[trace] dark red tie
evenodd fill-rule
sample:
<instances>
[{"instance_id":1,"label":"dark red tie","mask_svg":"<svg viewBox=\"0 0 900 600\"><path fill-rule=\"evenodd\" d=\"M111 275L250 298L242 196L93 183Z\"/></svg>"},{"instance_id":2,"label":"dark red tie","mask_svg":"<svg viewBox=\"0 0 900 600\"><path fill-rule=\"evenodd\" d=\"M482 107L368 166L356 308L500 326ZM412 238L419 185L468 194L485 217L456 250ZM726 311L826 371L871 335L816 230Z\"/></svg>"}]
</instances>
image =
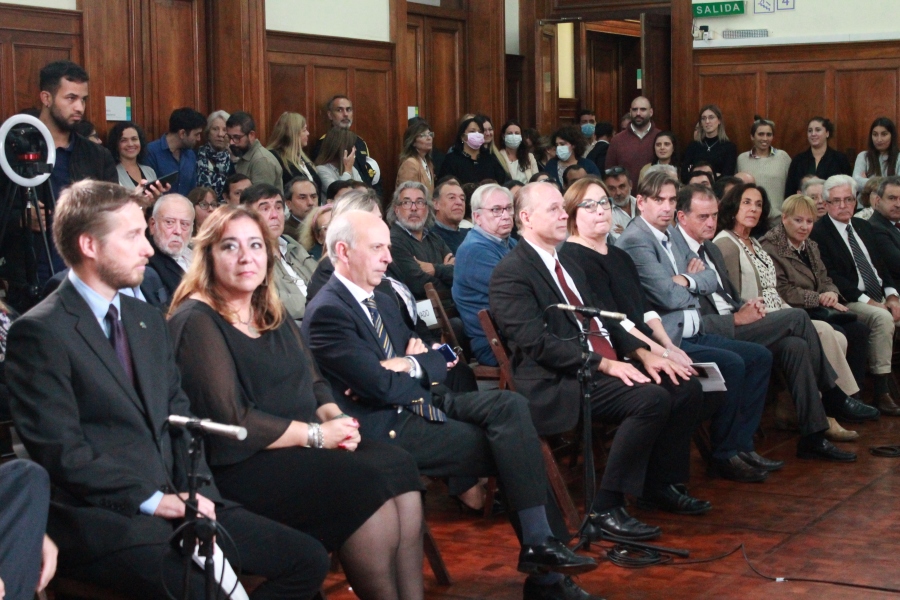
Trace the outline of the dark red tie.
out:
<instances>
[{"instance_id":1,"label":"dark red tie","mask_svg":"<svg viewBox=\"0 0 900 600\"><path fill-rule=\"evenodd\" d=\"M134 386L134 377L129 345L125 333L124 328L118 317L118 311L114 305L110 304L107 314L105 319L110 328L110 340L119 361L126 373L128 379Z\"/></svg>"},{"instance_id":2,"label":"dark red tie","mask_svg":"<svg viewBox=\"0 0 900 600\"><path fill-rule=\"evenodd\" d=\"M604 358L612 360L617 360L617 356L612 346L607 338L601 333L597 318L591 318L589 328L592 335L588 336L591 347L595 353L599 354ZM569 304L578 307L584 306L580 299L567 284L560 262L556 259L555 268L555 274L560 285Z\"/></svg>"}]
</instances>

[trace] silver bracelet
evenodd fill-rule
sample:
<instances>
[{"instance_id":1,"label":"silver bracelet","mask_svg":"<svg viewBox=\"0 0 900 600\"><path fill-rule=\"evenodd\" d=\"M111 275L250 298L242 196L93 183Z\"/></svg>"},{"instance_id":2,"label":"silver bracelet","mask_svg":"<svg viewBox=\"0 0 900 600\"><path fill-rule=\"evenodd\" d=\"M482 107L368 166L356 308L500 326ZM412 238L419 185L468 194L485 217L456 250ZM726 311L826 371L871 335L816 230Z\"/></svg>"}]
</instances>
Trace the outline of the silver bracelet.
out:
<instances>
[{"instance_id":1,"label":"silver bracelet","mask_svg":"<svg viewBox=\"0 0 900 600\"><path fill-rule=\"evenodd\" d=\"M320 424L316 423L310 423L308 426L308 430L307 447L322 449L324 446L324 439Z\"/></svg>"}]
</instances>

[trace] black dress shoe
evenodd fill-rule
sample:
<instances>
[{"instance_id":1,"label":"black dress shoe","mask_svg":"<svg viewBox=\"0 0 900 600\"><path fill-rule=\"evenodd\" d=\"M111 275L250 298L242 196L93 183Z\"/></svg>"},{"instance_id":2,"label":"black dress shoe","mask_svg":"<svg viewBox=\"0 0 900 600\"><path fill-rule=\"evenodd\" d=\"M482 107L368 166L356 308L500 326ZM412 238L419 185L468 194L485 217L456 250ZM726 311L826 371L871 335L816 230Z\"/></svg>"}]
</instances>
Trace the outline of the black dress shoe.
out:
<instances>
[{"instance_id":1,"label":"black dress shoe","mask_svg":"<svg viewBox=\"0 0 900 600\"><path fill-rule=\"evenodd\" d=\"M662 534L660 527L644 524L627 513L624 507L620 506L601 513L592 512L582 531L582 535L586 537L592 542L601 540L605 535L628 540L638 541L656 539Z\"/></svg>"},{"instance_id":2,"label":"black dress shoe","mask_svg":"<svg viewBox=\"0 0 900 600\"><path fill-rule=\"evenodd\" d=\"M769 472L745 462L737 455L725 460L712 460L708 467L707 472L710 477L719 477L733 481L740 482L761 482L766 480Z\"/></svg>"},{"instance_id":3,"label":"black dress shoe","mask_svg":"<svg viewBox=\"0 0 900 600\"><path fill-rule=\"evenodd\" d=\"M742 452L738 453L738 457L744 462L753 467L766 471L776 471L782 469L785 463L781 460L775 460L766 458L753 451L748 452Z\"/></svg>"},{"instance_id":4,"label":"black dress shoe","mask_svg":"<svg viewBox=\"0 0 900 600\"><path fill-rule=\"evenodd\" d=\"M574 583L570 577L566 577L561 581L552 585L539 585L527 579L524 584L523 597L524 600L605 600L603 597L590 594Z\"/></svg>"},{"instance_id":5,"label":"black dress shoe","mask_svg":"<svg viewBox=\"0 0 900 600\"><path fill-rule=\"evenodd\" d=\"M659 509L676 514L687 515L698 515L707 513L712 507L710 502L690 497L683 486L671 484L660 489L649 492L637 500L637 505L641 508L647 510Z\"/></svg>"},{"instance_id":6,"label":"black dress shoe","mask_svg":"<svg viewBox=\"0 0 900 600\"><path fill-rule=\"evenodd\" d=\"M559 540L549 536L543 545L523 545L520 552L518 566L518 571L530 574L537 574L546 573L551 571L574 575L591 571L597 568L597 564L595 560L589 557L577 555Z\"/></svg>"},{"instance_id":7,"label":"black dress shoe","mask_svg":"<svg viewBox=\"0 0 900 600\"><path fill-rule=\"evenodd\" d=\"M839 401L822 401L826 410L826 414L838 420L853 423L861 423L867 421L873 421L879 419L880 414L877 408L865 404L850 397L845 397Z\"/></svg>"},{"instance_id":8,"label":"black dress shoe","mask_svg":"<svg viewBox=\"0 0 900 600\"><path fill-rule=\"evenodd\" d=\"M857 456L855 453L843 451L834 446L831 442L823 438L812 441L806 438L802 438L798 443L797 452L797 457L801 459L816 459L833 461L838 462L856 462Z\"/></svg>"}]
</instances>

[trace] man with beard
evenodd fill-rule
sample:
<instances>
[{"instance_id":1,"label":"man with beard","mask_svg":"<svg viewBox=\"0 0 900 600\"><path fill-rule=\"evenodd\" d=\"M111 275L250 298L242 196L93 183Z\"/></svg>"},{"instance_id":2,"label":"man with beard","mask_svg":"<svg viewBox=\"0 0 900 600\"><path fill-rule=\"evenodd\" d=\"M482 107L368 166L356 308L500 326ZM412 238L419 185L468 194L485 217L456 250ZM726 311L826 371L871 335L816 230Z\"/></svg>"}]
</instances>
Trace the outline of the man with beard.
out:
<instances>
[{"instance_id":1,"label":"man with beard","mask_svg":"<svg viewBox=\"0 0 900 600\"><path fill-rule=\"evenodd\" d=\"M613 233L619 236L635 217L640 215L636 200L632 195L632 183L625 168L620 166L612 166L604 171L603 178L611 196L612 204Z\"/></svg>"},{"instance_id":2,"label":"man with beard","mask_svg":"<svg viewBox=\"0 0 900 600\"><path fill-rule=\"evenodd\" d=\"M312 598L327 574L328 558L323 546L309 536L251 513L221 498L212 480L200 490L196 506L186 507L188 433L168 425L167 415L190 415L164 318L157 310L116 290L140 285L152 248L144 234L146 226L139 197L112 183L85 181L71 185L59 199L53 233L57 247L70 268L67 279L45 300L11 326L6 367L14 423L32 459L48 470L53 488L47 533L59 546L59 574L108 587L117 592L143 598L167 597L166 589L181 589L183 560L170 540L188 510L201 513L225 528L236 545L219 542L227 559L234 560L239 552L242 571L263 576L267 581L253 592L252 598ZM203 597L205 577L198 568L190 573L192 596ZM201 476L210 471L201 458Z\"/></svg>"},{"instance_id":3,"label":"man with beard","mask_svg":"<svg viewBox=\"0 0 900 600\"><path fill-rule=\"evenodd\" d=\"M654 147L656 134L660 131L652 122L653 111L650 101L646 97L640 96L633 100L630 111L631 117L631 122L628 128L615 135L610 144L606 158L606 165L620 165L625 167L632 182L639 181L640 170L643 166L652 162L655 156Z\"/></svg>"},{"instance_id":4,"label":"man with beard","mask_svg":"<svg viewBox=\"0 0 900 600\"><path fill-rule=\"evenodd\" d=\"M196 172L197 158L193 149L199 142L206 123L205 117L191 107L182 107L173 111L169 118L169 131L160 138L147 145L147 165L153 168L159 178L174 172L178 172L178 179L170 191L186 196L196 185Z\"/></svg>"},{"instance_id":5,"label":"man with beard","mask_svg":"<svg viewBox=\"0 0 900 600\"><path fill-rule=\"evenodd\" d=\"M392 202L387 211L386 219L390 226L393 261L388 268L388 274L407 285L417 300L426 299L425 283L432 283L438 292L449 292L453 283L455 259L452 252L444 240L425 226L431 209L431 203L427 199L427 189L420 182L402 182L395 191ZM448 307L453 305L448 293L447 300Z\"/></svg>"},{"instance_id":6,"label":"man with beard","mask_svg":"<svg viewBox=\"0 0 900 600\"><path fill-rule=\"evenodd\" d=\"M148 225L149 237L154 253L145 272L144 281L141 286L141 290L148 302L165 310L168 306L175 291L190 264L192 254L188 244L192 234L195 215L193 206L190 200L178 194L167 194L156 201Z\"/></svg>"},{"instance_id":7,"label":"man with beard","mask_svg":"<svg viewBox=\"0 0 900 600\"><path fill-rule=\"evenodd\" d=\"M259 142L255 126L255 121L249 113L240 111L231 115L226 122L226 129L230 142L230 150L238 159L235 168L236 172L248 176L253 184L264 183L281 188L283 181L282 177L283 171L278 159Z\"/></svg>"},{"instance_id":8,"label":"man with beard","mask_svg":"<svg viewBox=\"0 0 900 600\"><path fill-rule=\"evenodd\" d=\"M326 105L326 117L331 123L330 127L337 127L348 129L352 126L354 115L354 109L352 101L345 95L334 95ZM354 165L366 185L374 186L381 196L381 186L372 184L376 173L373 167L368 163L369 151L365 140L357 134L357 139L355 144L356 156ZM316 142L311 155L314 161L318 155L325 137L324 133Z\"/></svg>"},{"instance_id":9,"label":"man with beard","mask_svg":"<svg viewBox=\"0 0 900 600\"><path fill-rule=\"evenodd\" d=\"M74 129L84 116L88 94L89 77L82 67L70 61L57 61L47 64L40 72L40 94L41 108L39 118L49 130L56 147L56 159L49 181L55 199L71 183L87 178L112 182L118 181L114 160L106 149L77 134ZM52 239L48 239L50 255L45 250L36 215L32 210L32 229L30 241L34 249L34 256L26 256L22 249L22 231L9 231L3 253L10 271L5 275L11 284L9 303L20 308L29 306L32 301L22 295L24 285L44 284L53 274L65 268L63 261L56 251ZM36 260L37 282L27 280L26 265ZM44 197L46 187L37 188L41 208L52 205L51 199ZM4 194L11 183L4 174L0 174L0 189ZM44 221L48 234L52 223L52 215ZM19 215L13 214L10 218L17 223Z\"/></svg>"}]
</instances>

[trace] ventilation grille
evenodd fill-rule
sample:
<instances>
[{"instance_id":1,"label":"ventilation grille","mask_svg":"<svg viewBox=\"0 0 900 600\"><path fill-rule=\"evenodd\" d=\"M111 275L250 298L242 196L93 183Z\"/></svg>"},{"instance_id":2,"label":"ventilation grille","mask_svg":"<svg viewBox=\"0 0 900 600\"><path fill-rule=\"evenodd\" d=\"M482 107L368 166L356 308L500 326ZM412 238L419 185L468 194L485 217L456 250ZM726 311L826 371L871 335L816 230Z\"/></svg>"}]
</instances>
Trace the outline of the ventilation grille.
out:
<instances>
[{"instance_id":1,"label":"ventilation grille","mask_svg":"<svg viewBox=\"0 0 900 600\"><path fill-rule=\"evenodd\" d=\"M722 34L723 39L761 38L769 37L769 31L766 29L743 29L741 30L724 30Z\"/></svg>"}]
</instances>

